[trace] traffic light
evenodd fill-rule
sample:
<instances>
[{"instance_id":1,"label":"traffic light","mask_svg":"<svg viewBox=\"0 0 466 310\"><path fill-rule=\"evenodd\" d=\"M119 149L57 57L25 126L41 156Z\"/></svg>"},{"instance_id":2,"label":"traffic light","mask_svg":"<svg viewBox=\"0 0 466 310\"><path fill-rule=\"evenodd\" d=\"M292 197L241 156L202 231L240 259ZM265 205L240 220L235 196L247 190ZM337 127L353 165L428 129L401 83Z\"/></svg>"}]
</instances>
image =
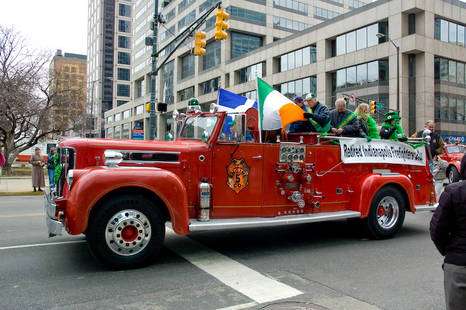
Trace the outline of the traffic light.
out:
<instances>
[{"instance_id":1,"label":"traffic light","mask_svg":"<svg viewBox=\"0 0 466 310\"><path fill-rule=\"evenodd\" d=\"M146 112L150 113L148 112L150 112L151 104L149 101L147 104L146 102L145 108Z\"/></svg>"},{"instance_id":2,"label":"traffic light","mask_svg":"<svg viewBox=\"0 0 466 310\"><path fill-rule=\"evenodd\" d=\"M216 26L215 35L215 40L218 40L227 39L228 36L225 30L228 29L228 25L225 21L229 19L229 14L223 11L225 10L220 8L217 11L216 15L216 19L215 28Z\"/></svg>"},{"instance_id":3,"label":"traffic light","mask_svg":"<svg viewBox=\"0 0 466 310\"><path fill-rule=\"evenodd\" d=\"M206 48L206 41L204 40L206 37L206 33L202 31L195 33L195 41L194 54L197 55L205 55L206 53L205 46Z\"/></svg>"},{"instance_id":4,"label":"traffic light","mask_svg":"<svg viewBox=\"0 0 466 310\"><path fill-rule=\"evenodd\" d=\"M376 102L373 100L372 100L368 103L370 103L370 113L372 114L376 114Z\"/></svg>"}]
</instances>

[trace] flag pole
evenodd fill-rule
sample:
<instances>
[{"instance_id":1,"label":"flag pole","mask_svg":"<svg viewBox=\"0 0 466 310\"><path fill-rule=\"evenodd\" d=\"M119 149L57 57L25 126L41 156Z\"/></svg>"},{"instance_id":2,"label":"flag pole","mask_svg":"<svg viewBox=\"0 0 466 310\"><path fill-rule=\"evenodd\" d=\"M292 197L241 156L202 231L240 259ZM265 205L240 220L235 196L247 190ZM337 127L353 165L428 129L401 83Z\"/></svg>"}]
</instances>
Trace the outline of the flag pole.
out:
<instances>
[{"instance_id":1,"label":"flag pole","mask_svg":"<svg viewBox=\"0 0 466 310\"><path fill-rule=\"evenodd\" d=\"M261 108L260 104L259 91L259 78L257 78L256 81L256 88L258 104L258 120L259 138L259 142L262 143L262 122L260 110Z\"/></svg>"}]
</instances>

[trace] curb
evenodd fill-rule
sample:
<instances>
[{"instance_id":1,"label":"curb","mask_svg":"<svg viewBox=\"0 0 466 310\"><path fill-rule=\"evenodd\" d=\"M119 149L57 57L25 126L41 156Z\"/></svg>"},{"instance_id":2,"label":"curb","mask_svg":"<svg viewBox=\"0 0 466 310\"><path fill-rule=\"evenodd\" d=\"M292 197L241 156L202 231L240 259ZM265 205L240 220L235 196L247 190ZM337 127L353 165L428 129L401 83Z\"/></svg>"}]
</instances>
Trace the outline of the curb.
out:
<instances>
[{"instance_id":1,"label":"curb","mask_svg":"<svg viewBox=\"0 0 466 310\"><path fill-rule=\"evenodd\" d=\"M19 192L0 192L0 196L40 196L44 194L43 192L24 191L23 191Z\"/></svg>"}]
</instances>

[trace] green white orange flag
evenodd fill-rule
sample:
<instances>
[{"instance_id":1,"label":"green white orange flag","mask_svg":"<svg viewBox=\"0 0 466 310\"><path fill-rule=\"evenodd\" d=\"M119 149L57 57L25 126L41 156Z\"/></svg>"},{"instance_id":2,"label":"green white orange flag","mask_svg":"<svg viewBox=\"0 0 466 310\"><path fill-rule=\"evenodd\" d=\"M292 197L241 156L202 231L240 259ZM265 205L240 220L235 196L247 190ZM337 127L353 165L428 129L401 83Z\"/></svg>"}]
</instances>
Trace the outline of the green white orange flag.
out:
<instances>
[{"instance_id":1,"label":"green white orange flag","mask_svg":"<svg viewBox=\"0 0 466 310\"><path fill-rule=\"evenodd\" d=\"M261 130L274 130L284 128L289 124L296 121L303 121L307 120L303 117L304 111L290 100L260 78L257 78L257 91L258 97L259 113L261 124Z\"/></svg>"}]
</instances>

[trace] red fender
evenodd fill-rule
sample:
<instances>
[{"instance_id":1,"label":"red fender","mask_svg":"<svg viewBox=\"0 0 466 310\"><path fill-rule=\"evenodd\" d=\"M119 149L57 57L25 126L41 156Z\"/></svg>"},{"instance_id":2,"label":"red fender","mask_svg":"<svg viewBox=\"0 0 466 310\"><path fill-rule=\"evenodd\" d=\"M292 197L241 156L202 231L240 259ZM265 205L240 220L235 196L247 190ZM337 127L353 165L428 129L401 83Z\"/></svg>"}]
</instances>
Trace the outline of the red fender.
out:
<instances>
[{"instance_id":1,"label":"red fender","mask_svg":"<svg viewBox=\"0 0 466 310\"><path fill-rule=\"evenodd\" d=\"M92 209L99 201L103 197L113 191L126 187L137 187L147 189L162 200L170 213L173 229L178 234L184 235L189 233L188 201L186 187L179 177L173 173L169 171L161 169L146 169L120 168L110 169L99 167L83 170L74 170L74 180L66 202L65 225L69 234L79 234L85 232L88 225L89 215ZM65 183L65 187L69 186Z\"/></svg>"},{"instance_id":2,"label":"red fender","mask_svg":"<svg viewBox=\"0 0 466 310\"><path fill-rule=\"evenodd\" d=\"M404 175L395 175L383 176L379 174L371 174L362 179L359 188L360 190L355 192L354 198L352 206L352 210L361 211L361 217L364 218L368 216L374 195L384 186L392 184L399 186L404 190L408 198L409 208L410 212L415 212L414 203L414 189L412 183L408 177Z\"/></svg>"}]
</instances>

